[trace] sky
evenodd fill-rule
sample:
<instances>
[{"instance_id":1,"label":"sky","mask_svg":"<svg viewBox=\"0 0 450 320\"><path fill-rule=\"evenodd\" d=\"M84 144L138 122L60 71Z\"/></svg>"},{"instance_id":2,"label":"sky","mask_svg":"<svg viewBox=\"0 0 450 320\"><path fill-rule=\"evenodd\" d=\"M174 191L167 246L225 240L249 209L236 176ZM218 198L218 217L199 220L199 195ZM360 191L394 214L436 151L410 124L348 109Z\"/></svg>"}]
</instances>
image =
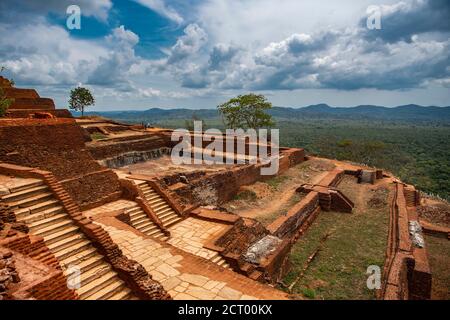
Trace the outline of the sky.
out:
<instances>
[{"instance_id":1,"label":"sky","mask_svg":"<svg viewBox=\"0 0 450 320\"><path fill-rule=\"evenodd\" d=\"M7 68L3 75L13 79L18 87L36 88L41 96L53 98L59 108L67 108L70 89L80 85L89 88L96 98L96 105L89 110L143 110L154 107L167 108L213 108L234 96L251 92L265 95L274 105L296 107L322 103L343 107L370 104L388 106L411 104L450 106L450 1L446 0L302 0L45 0L1 0L0 5L0 65ZM68 5L77 4L81 11L81 29L69 29L66 24ZM379 21L379 29L367 27L373 26Z\"/></svg>"}]
</instances>

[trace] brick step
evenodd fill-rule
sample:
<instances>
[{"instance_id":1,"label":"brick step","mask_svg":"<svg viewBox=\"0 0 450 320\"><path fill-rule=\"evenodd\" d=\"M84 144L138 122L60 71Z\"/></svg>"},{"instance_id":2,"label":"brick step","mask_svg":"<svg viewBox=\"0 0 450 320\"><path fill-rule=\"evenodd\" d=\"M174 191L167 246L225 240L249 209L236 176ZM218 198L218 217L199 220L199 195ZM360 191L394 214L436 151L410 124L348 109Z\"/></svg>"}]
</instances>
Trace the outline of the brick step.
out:
<instances>
[{"instance_id":1,"label":"brick step","mask_svg":"<svg viewBox=\"0 0 450 320\"><path fill-rule=\"evenodd\" d=\"M155 229L150 232L146 233L149 236L154 238L158 238L162 236L164 236L164 235L160 229L158 228L156 229Z\"/></svg>"},{"instance_id":2,"label":"brick step","mask_svg":"<svg viewBox=\"0 0 450 320\"><path fill-rule=\"evenodd\" d=\"M143 210L139 210L141 211L135 213L135 214L132 215L134 216L130 216L130 222L133 223L139 222L143 217L148 218L144 211Z\"/></svg>"},{"instance_id":3,"label":"brick step","mask_svg":"<svg viewBox=\"0 0 450 320\"><path fill-rule=\"evenodd\" d=\"M125 213L130 214L130 215L135 212L141 210L141 208L140 207L136 205L137 206L130 207L132 208L127 208L125 211Z\"/></svg>"},{"instance_id":4,"label":"brick step","mask_svg":"<svg viewBox=\"0 0 450 320\"><path fill-rule=\"evenodd\" d=\"M163 241L166 241L170 238L166 236L165 237L164 233L161 232L152 236L155 238Z\"/></svg>"},{"instance_id":5,"label":"brick step","mask_svg":"<svg viewBox=\"0 0 450 320\"><path fill-rule=\"evenodd\" d=\"M147 218L147 219L142 222L141 223L137 225L133 225L134 228L140 230L140 231L148 228L149 227L154 226L154 223L152 221Z\"/></svg>"},{"instance_id":6,"label":"brick step","mask_svg":"<svg viewBox=\"0 0 450 320\"><path fill-rule=\"evenodd\" d=\"M158 216L160 220L170 215L174 215L172 214L178 215L174 212L176 211L170 210L166 211L165 213L158 215Z\"/></svg>"},{"instance_id":7,"label":"brick step","mask_svg":"<svg viewBox=\"0 0 450 320\"><path fill-rule=\"evenodd\" d=\"M40 185L35 187L23 189L23 190L6 195L1 198L3 201L7 202L11 202L18 201L44 191L48 190L48 187L45 185Z\"/></svg>"},{"instance_id":8,"label":"brick step","mask_svg":"<svg viewBox=\"0 0 450 320\"><path fill-rule=\"evenodd\" d=\"M216 263L217 265L222 266L227 262L223 259L221 259L217 262Z\"/></svg>"},{"instance_id":9,"label":"brick step","mask_svg":"<svg viewBox=\"0 0 450 320\"><path fill-rule=\"evenodd\" d=\"M155 230L160 231L157 225L153 223L151 224L150 224L144 228L139 229L139 231L148 235L149 235L149 232L153 232Z\"/></svg>"},{"instance_id":10,"label":"brick step","mask_svg":"<svg viewBox=\"0 0 450 320\"><path fill-rule=\"evenodd\" d=\"M158 195L160 194L155 193L157 192L151 191L146 191L142 193L144 194L144 196L148 199L153 199L161 196Z\"/></svg>"},{"instance_id":11,"label":"brick step","mask_svg":"<svg viewBox=\"0 0 450 320\"><path fill-rule=\"evenodd\" d=\"M30 224L29 223L30 230L34 234L42 236L46 235L47 231L53 230L55 231L61 226L73 223L69 216L65 213L60 213L60 214L52 216L52 217L39 220Z\"/></svg>"},{"instance_id":12,"label":"brick step","mask_svg":"<svg viewBox=\"0 0 450 320\"><path fill-rule=\"evenodd\" d=\"M53 234L57 233L60 231L62 231L68 227L74 226L72 220L68 219L64 219L62 220L54 223L48 226L41 228L37 230L33 230L32 233L38 236L42 237L49 236Z\"/></svg>"},{"instance_id":13,"label":"brick step","mask_svg":"<svg viewBox=\"0 0 450 320\"><path fill-rule=\"evenodd\" d=\"M26 208L18 209L19 210L14 210L17 218L21 218L28 215L43 211L51 208L59 204L59 201L55 199L52 199L45 201Z\"/></svg>"},{"instance_id":14,"label":"brick step","mask_svg":"<svg viewBox=\"0 0 450 320\"><path fill-rule=\"evenodd\" d=\"M59 260L61 260L85 250L86 249L91 246L91 244L89 240L85 239L79 239L79 241L73 243L73 244L54 252L55 257Z\"/></svg>"},{"instance_id":15,"label":"brick step","mask_svg":"<svg viewBox=\"0 0 450 320\"><path fill-rule=\"evenodd\" d=\"M32 182L25 185L14 187L10 188L11 193L16 193L28 189L40 186L45 185L43 181L41 180L33 182Z\"/></svg>"},{"instance_id":16,"label":"brick step","mask_svg":"<svg viewBox=\"0 0 450 320\"><path fill-rule=\"evenodd\" d=\"M13 208L27 208L45 201L51 198L54 195L50 192L41 192L39 193L34 195L26 198L15 201L8 202L8 205L12 207Z\"/></svg>"},{"instance_id":17,"label":"brick step","mask_svg":"<svg viewBox=\"0 0 450 320\"><path fill-rule=\"evenodd\" d=\"M154 210L154 211L158 216L158 217L164 213L171 212L169 211L173 211L173 209L169 207L170 208L165 208L158 210Z\"/></svg>"},{"instance_id":18,"label":"brick step","mask_svg":"<svg viewBox=\"0 0 450 320\"><path fill-rule=\"evenodd\" d=\"M130 220L131 224L136 227L149 219L146 214L142 212L140 216L132 217L134 218Z\"/></svg>"},{"instance_id":19,"label":"brick step","mask_svg":"<svg viewBox=\"0 0 450 320\"><path fill-rule=\"evenodd\" d=\"M101 264L104 264L103 258L101 255L97 254L84 261L77 265L80 269L81 273L87 272L87 271L92 269Z\"/></svg>"},{"instance_id":20,"label":"brick step","mask_svg":"<svg viewBox=\"0 0 450 320\"><path fill-rule=\"evenodd\" d=\"M67 227L64 229L60 231L54 233L50 235L45 236L44 239L47 245L57 242L66 238L69 236L73 235L75 233L79 232L78 227L72 225L72 226Z\"/></svg>"},{"instance_id":21,"label":"brick step","mask_svg":"<svg viewBox=\"0 0 450 320\"><path fill-rule=\"evenodd\" d=\"M120 291L109 298L107 299L110 300L130 300L134 297L130 289L126 288L124 290Z\"/></svg>"},{"instance_id":22,"label":"brick step","mask_svg":"<svg viewBox=\"0 0 450 320\"><path fill-rule=\"evenodd\" d=\"M117 277L116 276L115 281L114 281L107 286L101 290L90 296L85 299L87 300L106 300L118 293L126 290L127 289L122 281Z\"/></svg>"},{"instance_id":23,"label":"brick step","mask_svg":"<svg viewBox=\"0 0 450 320\"><path fill-rule=\"evenodd\" d=\"M96 266L86 271L81 274L81 282L82 286L84 286L88 284L94 280L99 278L103 275L113 270L111 268L108 263L102 262Z\"/></svg>"},{"instance_id":24,"label":"brick step","mask_svg":"<svg viewBox=\"0 0 450 320\"><path fill-rule=\"evenodd\" d=\"M155 199L159 199L161 198L158 194L154 193L155 194L150 194L146 196L146 200L151 202L152 201L157 200Z\"/></svg>"},{"instance_id":25,"label":"brick step","mask_svg":"<svg viewBox=\"0 0 450 320\"><path fill-rule=\"evenodd\" d=\"M84 285L79 289L78 288L77 292L79 295L80 299L85 299L90 296L99 292L104 288L116 281L117 275L114 271L110 270L97 278L92 278L92 280L88 283Z\"/></svg>"},{"instance_id":26,"label":"brick step","mask_svg":"<svg viewBox=\"0 0 450 320\"><path fill-rule=\"evenodd\" d=\"M134 219L138 218L138 217L144 213L144 212L141 208L137 208L140 210L137 210L129 214L130 220L131 222Z\"/></svg>"},{"instance_id":27,"label":"brick step","mask_svg":"<svg viewBox=\"0 0 450 320\"><path fill-rule=\"evenodd\" d=\"M172 213L168 215L167 215L161 219L160 219L163 224L164 224L174 219L174 218L178 218L179 216L174 213L174 212Z\"/></svg>"},{"instance_id":28,"label":"brick step","mask_svg":"<svg viewBox=\"0 0 450 320\"><path fill-rule=\"evenodd\" d=\"M86 239L83 234L79 233L75 233L75 234L65 237L58 241L49 244L48 242L46 243L48 248L55 254L62 250L63 250L80 242L86 240Z\"/></svg>"},{"instance_id":29,"label":"brick step","mask_svg":"<svg viewBox=\"0 0 450 320\"><path fill-rule=\"evenodd\" d=\"M62 213L64 208L62 206L58 206L54 205L56 206L50 207L50 208L33 214L23 215L17 218L18 221L23 222L31 226L33 223L38 222L41 220L47 219L60 214Z\"/></svg>"},{"instance_id":30,"label":"brick step","mask_svg":"<svg viewBox=\"0 0 450 320\"><path fill-rule=\"evenodd\" d=\"M63 268L66 269L70 266L72 265L77 266L81 264L83 262L96 255L98 255L96 250L94 247L90 246L85 249L77 253L60 260L59 261Z\"/></svg>"},{"instance_id":31,"label":"brick step","mask_svg":"<svg viewBox=\"0 0 450 320\"><path fill-rule=\"evenodd\" d=\"M163 203L166 203L166 201L160 197L158 196L159 197L151 200L148 200L148 203L152 206L156 206Z\"/></svg>"},{"instance_id":32,"label":"brick step","mask_svg":"<svg viewBox=\"0 0 450 320\"><path fill-rule=\"evenodd\" d=\"M164 202L156 205L152 205L153 212L154 211L160 211L171 207L166 203L168 202Z\"/></svg>"},{"instance_id":33,"label":"brick step","mask_svg":"<svg viewBox=\"0 0 450 320\"><path fill-rule=\"evenodd\" d=\"M176 217L172 220L168 221L162 224L166 227L166 228L173 225L182 220L182 218L177 216L178 217Z\"/></svg>"}]
</instances>

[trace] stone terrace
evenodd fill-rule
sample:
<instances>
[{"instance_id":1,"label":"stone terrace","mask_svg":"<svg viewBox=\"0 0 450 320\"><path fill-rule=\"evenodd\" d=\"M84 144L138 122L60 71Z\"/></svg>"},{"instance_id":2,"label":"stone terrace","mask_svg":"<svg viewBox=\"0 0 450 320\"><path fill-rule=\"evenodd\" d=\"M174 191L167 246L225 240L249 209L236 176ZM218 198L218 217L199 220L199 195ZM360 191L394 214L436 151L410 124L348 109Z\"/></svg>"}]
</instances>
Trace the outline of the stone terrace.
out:
<instances>
[{"instance_id":1,"label":"stone terrace","mask_svg":"<svg viewBox=\"0 0 450 320\"><path fill-rule=\"evenodd\" d=\"M259 283L222 267L162 242L157 241L138 232L127 225L120 222L114 218L98 218L98 223L106 230L128 258L138 261L152 275L154 279L160 282L173 298L178 300L189 299L213 299L217 300L232 299L248 300L253 299L286 299L287 295L280 291Z\"/></svg>"}]
</instances>

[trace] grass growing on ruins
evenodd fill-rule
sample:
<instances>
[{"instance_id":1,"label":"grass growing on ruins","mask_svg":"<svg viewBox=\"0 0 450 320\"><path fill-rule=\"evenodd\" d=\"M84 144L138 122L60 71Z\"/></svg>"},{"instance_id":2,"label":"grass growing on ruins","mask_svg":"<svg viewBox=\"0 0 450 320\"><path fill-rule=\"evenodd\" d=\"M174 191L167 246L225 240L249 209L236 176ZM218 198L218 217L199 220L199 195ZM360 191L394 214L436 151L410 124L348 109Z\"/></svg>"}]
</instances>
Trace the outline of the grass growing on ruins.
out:
<instances>
[{"instance_id":1,"label":"grass growing on ruins","mask_svg":"<svg viewBox=\"0 0 450 320\"><path fill-rule=\"evenodd\" d=\"M366 208L359 203L352 214L329 212L321 212L316 220L303 237L293 246L290 256L293 268L284 280L284 284L290 284L303 268L309 256L316 250L321 240L327 233L331 234L323 244L322 249L309 266L305 274L295 286L292 293L301 295L306 298L325 299L375 299L375 292L367 289L366 283L367 277L366 272L368 265L377 265L383 268L389 220L387 201L385 206L371 207ZM369 195L360 201L365 203L370 200L370 192L365 193Z\"/></svg>"},{"instance_id":2,"label":"grass growing on ruins","mask_svg":"<svg viewBox=\"0 0 450 320\"><path fill-rule=\"evenodd\" d=\"M450 271L448 267L450 264L450 243L447 239L443 238L438 238L431 236L425 236L425 242L427 246L428 251L429 261L432 273L432 299L439 299L446 300L450 299L449 284L450 286Z\"/></svg>"},{"instance_id":3,"label":"grass growing on ruins","mask_svg":"<svg viewBox=\"0 0 450 320\"><path fill-rule=\"evenodd\" d=\"M90 135L92 140L98 140L107 138L107 136L101 133L96 132L94 133L93 133Z\"/></svg>"},{"instance_id":4,"label":"grass growing on ruins","mask_svg":"<svg viewBox=\"0 0 450 320\"><path fill-rule=\"evenodd\" d=\"M284 175L278 175L280 176L276 176L266 181L266 183L274 189L279 189L277 188L287 180L291 179L291 177Z\"/></svg>"}]
</instances>

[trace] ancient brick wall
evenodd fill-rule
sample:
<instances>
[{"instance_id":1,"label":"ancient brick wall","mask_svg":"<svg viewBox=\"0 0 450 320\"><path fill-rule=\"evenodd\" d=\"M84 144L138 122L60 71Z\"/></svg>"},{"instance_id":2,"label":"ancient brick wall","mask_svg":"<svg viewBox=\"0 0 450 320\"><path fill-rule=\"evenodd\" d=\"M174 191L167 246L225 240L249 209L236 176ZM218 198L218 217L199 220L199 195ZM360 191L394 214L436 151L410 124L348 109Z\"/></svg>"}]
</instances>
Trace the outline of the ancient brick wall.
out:
<instances>
[{"instance_id":1,"label":"ancient brick wall","mask_svg":"<svg viewBox=\"0 0 450 320\"><path fill-rule=\"evenodd\" d=\"M52 99L46 98L37 98L33 99L19 98L15 98L13 103L11 104L10 109L16 109L20 110L29 109L52 110L55 109L55 105Z\"/></svg>"},{"instance_id":2,"label":"ancient brick wall","mask_svg":"<svg viewBox=\"0 0 450 320\"><path fill-rule=\"evenodd\" d=\"M13 291L10 296L11 299L29 299L31 298L41 300L55 300L78 299L77 295L74 290L67 288L67 279L64 275L56 258L46 246L43 238L40 237L15 231L9 233L7 238L0 239L0 248L7 248L10 252L10 259L14 259L13 253L16 259L20 259L22 263L28 266L27 268L18 268L17 273L17 277L25 276L24 272L30 272L29 268L35 268L43 273L30 283L23 284L17 281L18 285L14 286Z\"/></svg>"},{"instance_id":3,"label":"ancient brick wall","mask_svg":"<svg viewBox=\"0 0 450 320\"><path fill-rule=\"evenodd\" d=\"M8 120L0 120L0 161L13 164L36 168L52 172L58 180L62 181L76 202L83 207L87 205L121 191L120 184L116 175L112 172L99 165L85 149L83 133L73 119L42 120L28 119L12 119Z\"/></svg>"},{"instance_id":4,"label":"ancient brick wall","mask_svg":"<svg viewBox=\"0 0 450 320\"><path fill-rule=\"evenodd\" d=\"M169 142L165 138L158 136L146 136L134 137L134 136L121 139L114 139L114 141L101 142L97 142L88 146L88 150L95 159L100 160L117 157L125 153L133 152L146 151L154 150L166 147L170 147Z\"/></svg>"},{"instance_id":5,"label":"ancient brick wall","mask_svg":"<svg viewBox=\"0 0 450 320\"><path fill-rule=\"evenodd\" d=\"M298 230L311 214L318 208L319 204L319 194L316 192L311 192L307 195L299 202L290 209L289 210L286 215L281 216L277 219L271 224L267 228L271 234L275 235L281 238L288 238L295 235Z\"/></svg>"},{"instance_id":6,"label":"ancient brick wall","mask_svg":"<svg viewBox=\"0 0 450 320\"><path fill-rule=\"evenodd\" d=\"M405 186L402 184L396 184L393 202L391 207L390 226L387 250L386 259L383 275L384 281L381 295L383 299L399 300L414 299L429 299L431 295L431 289L432 275L428 260L426 247L420 247L412 241L410 234L410 222L419 220L414 208L408 208L406 197Z\"/></svg>"},{"instance_id":7,"label":"ancient brick wall","mask_svg":"<svg viewBox=\"0 0 450 320\"><path fill-rule=\"evenodd\" d=\"M274 176L261 175L261 169L264 165L258 164L254 165L242 165L233 167L227 170L213 173L208 173L201 171L183 174L178 174L162 177L157 181L167 188L180 182L184 184L177 187L174 192L188 203L194 203L202 205L219 205L233 198L237 193L241 186L252 184L258 181L272 178ZM281 173L289 167L304 161L304 153L303 149L288 149L288 151L283 151L283 157L280 162L280 169L277 173Z\"/></svg>"},{"instance_id":8,"label":"ancient brick wall","mask_svg":"<svg viewBox=\"0 0 450 320\"><path fill-rule=\"evenodd\" d=\"M9 109L8 112L7 117L10 118L30 118L34 113L43 111L44 110L38 109L25 109L27 110L15 109L13 110ZM72 115L69 110L65 109L57 109L53 110L45 110L45 112L52 114L54 117L59 118L72 118Z\"/></svg>"}]
</instances>

